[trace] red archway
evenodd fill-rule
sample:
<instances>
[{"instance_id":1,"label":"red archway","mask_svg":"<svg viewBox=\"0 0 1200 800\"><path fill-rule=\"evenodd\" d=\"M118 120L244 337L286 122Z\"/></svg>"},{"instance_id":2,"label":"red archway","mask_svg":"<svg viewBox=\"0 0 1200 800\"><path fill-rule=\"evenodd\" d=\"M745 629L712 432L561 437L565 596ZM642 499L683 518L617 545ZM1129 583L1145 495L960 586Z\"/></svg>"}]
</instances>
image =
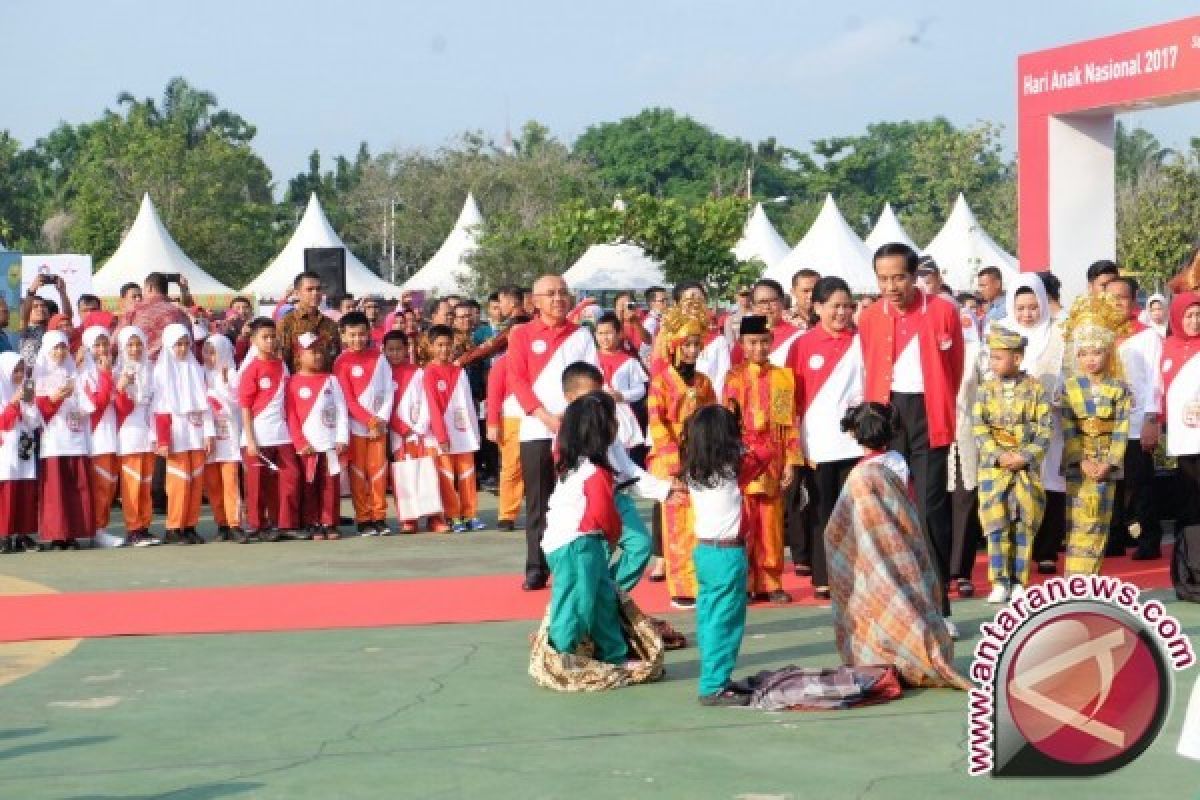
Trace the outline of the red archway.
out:
<instances>
[{"instance_id":1,"label":"red archway","mask_svg":"<svg viewBox=\"0 0 1200 800\"><path fill-rule=\"evenodd\" d=\"M1115 165L1113 147L1116 113L1200 100L1200 16L1027 54L1018 57L1018 171L1019 193L1018 252L1022 271L1053 269L1062 281L1067 296L1083 291L1086 265L1097 259L1115 257Z\"/></svg>"}]
</instances>

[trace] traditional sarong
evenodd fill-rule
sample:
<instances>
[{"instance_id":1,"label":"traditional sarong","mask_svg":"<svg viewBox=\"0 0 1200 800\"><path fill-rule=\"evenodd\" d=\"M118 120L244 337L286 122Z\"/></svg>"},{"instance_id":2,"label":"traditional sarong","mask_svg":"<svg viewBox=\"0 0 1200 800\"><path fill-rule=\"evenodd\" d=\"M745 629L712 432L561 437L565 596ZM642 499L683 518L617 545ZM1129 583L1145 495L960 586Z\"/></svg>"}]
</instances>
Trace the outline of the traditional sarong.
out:
<instances>
[{"instance_id":1,"label":"traditional sarong","mask_svg":"<svg viewBox=\"0 0 1200 800\"><path fill-rule=\"evenodd\" d=\"M941 587L918 516L904 485L893 471L879 463L865 462L852 469L825 531L831 580L830 585L837 647L845 663L851 666L895 665L907 686L967 688L969 683L953 668L953 644L940 611Z\"/></svg>"}]
</instances>

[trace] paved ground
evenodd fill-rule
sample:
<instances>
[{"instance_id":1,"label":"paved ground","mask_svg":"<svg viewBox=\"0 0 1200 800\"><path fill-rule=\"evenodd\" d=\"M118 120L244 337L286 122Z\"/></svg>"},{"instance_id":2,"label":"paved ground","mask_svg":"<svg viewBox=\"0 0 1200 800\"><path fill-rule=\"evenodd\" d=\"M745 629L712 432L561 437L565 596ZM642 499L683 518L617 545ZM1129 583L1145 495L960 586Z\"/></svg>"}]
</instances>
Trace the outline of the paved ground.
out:
<instances>
[{"instance_id":1,"label":"paved ground","mask_svg":"<svg viewBox=\"0 0 1200 800\"><path fill-rule=\"evenodd\" d=\"M530 623L510 623L222 636L118 638L59 644L31 673L0 687L0 798L742 798L906 798L910 797L1131 798L1200 796L1200 767L1173 754L1193 673L1179 675L1177 699L1165 733L1138 762L1112 775L1086 782L969 780L965 774L965 694L943 690L911 693L889 705L832 714L777 714L702 708L695 703L696 649L670 654L664 683L597 695L565 697L534 688L525 674ZM520 535L489 534L250 546L220 545L4 557L0 572L62 590L224 584L515 572L522 555ZM836 664L827 609L753 609L739 672L795 664ZM980 600L955 606L961 625L970 627L991 614ZM1200 607L1170 604L1192 636L1200 630ZM0 646L0 672L16 659L12 646ZM672 622L690 634L691 617L677 614ZM959 665L965 668L972 641L960 645ZM0 591L28 591L9 580Z\"/></svg>"}]
</instances>

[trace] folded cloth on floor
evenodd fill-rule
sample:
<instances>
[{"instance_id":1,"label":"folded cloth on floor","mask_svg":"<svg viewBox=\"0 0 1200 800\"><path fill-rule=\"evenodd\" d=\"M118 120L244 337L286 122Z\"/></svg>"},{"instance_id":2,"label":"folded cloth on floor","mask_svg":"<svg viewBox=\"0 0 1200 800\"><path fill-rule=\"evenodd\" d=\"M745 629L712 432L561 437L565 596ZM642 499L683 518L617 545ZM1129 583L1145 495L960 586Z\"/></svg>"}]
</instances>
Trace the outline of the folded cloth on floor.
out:
<instances>
[{"instance_id":1,"label":"folded cloth on floor","mask_svg":"<svg viewBox=\"0 0 1200 800\"><path fill-rule=\"evenodd\" d=\"M886 702L901 696L903 691L897 669L889 665L876 666L842 666L834 668L818 668L790 666L775 670L764 671L743 680L732 683L730 689L752 695L749 707L771 711L794 710L839 710Z\"/></svg>"}]
</instances>

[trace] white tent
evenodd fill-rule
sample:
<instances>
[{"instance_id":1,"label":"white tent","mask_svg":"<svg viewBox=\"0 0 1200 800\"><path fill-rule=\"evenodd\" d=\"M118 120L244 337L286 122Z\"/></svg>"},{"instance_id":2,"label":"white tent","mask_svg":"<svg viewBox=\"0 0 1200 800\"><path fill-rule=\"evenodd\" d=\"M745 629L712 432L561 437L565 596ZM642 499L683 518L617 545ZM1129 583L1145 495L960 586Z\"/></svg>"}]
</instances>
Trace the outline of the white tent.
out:
<instances>
[{"instance_id":1,"label":"white tent","mask_svg":"<svg viewBox=\"0 0 1200 800\"><path fill-rule=\"evenodd\" d=\"M743 262L756 259L764 263L767 268L783 260L790 251L790 247L776 230L765 213L760 202L755 207L747 221L741 238L732 249L736 257Z\"/></svg>"},{"instance_id":2,"label":"white tent","mask_svg":"<svg viewBox=\"0 0 1200 800\"><path fill-rule=\"evenodd\" d=\"M915 250L919 250L899 221L889 203L885 203L884 208L872 230L865 240L865 245L869 253L873 255L878 248L884 244L891 243L903 243Z\"/></svg>"},{"instance_id":3,"label":"white tent","mask_svg":"<svg viewBox=\"0 0 1200 800\"><path fill-rule=\"evenodd\" d=\"M933 257L943 272L945 282L956 291L969 291L974 289L977 272L988 265L1001 268L1006 286L1016 279L1019 271L1017 260L1001 248L982 227L968 205L964 196L960 193L946 222L923 252Z\"/></svg>"},{"instance_id":4,"label":"white tent","mask_svg":"<svg viewBox=\"0 0 1200 800\"><path fill-rule=\"evenodd\" d=\"M666 282L661 263L649 257L641 247L627 243L592 245L562 276L572 290L642 290L655 286L665 286Z\"/></svg>"},{"instance_id":5,"label":"white tent","mask_svg":"<svg viewBox=\"0 0 1200 800\"><path fill-rule=\"evenodd\" d=\"M469 269L468 259L477 247L479 233L484 221L473 195L468 193L460 214L452 230L439 249L424 266L410 277L403 285L404 290L422 291L440 295L464 291Z\"/></svg>"},{"instance_id":6,"label":"white tent","mask_svg":"<svg viewBox=\"0 0 1200 800\"><path fill-rule=\"evenodd\" d=\"M179 273L187 279L192 295L231 295L235 292L207 274L184 253L164 226L147 192L143 197L138 213L126 236L111 257L92 277L92 291L100 297L119 297L120 287L129 282L141 283L150 272Z\"/></svg>"},{"instance_id":7,"label":"white tent","mask_svg":"<svg viewBox=\"0 0 1200 800\"><path fill-rule=\"evenodd\" d=\"M795 273L809 267L824 276L837 276L843 278L855 293L877 293L878 288L871 262L871 255L861 239L850 227L838 209L831 195L827 195L822 208L809 230L787 257L765 271L764 277L776 279L787 290Z\"/></svg>"},{"instance_id":8,"label":"white tent","mask_svg":"<svg viewBox=\"0 0 1200 800\"><path fill-rule=\"evenodd\" d=\"M398 287L382 279L365 266L345 245L330 224L315 193L312 193L304 213L287 244L259 275L244 288L242 292L264 298L280 299L293 287L294 279L305 267L305 248L341 248L345 249L346 290L356 296L378 295L388 297L398 296L400 291Z\"/></svg>"}]
</instances>

